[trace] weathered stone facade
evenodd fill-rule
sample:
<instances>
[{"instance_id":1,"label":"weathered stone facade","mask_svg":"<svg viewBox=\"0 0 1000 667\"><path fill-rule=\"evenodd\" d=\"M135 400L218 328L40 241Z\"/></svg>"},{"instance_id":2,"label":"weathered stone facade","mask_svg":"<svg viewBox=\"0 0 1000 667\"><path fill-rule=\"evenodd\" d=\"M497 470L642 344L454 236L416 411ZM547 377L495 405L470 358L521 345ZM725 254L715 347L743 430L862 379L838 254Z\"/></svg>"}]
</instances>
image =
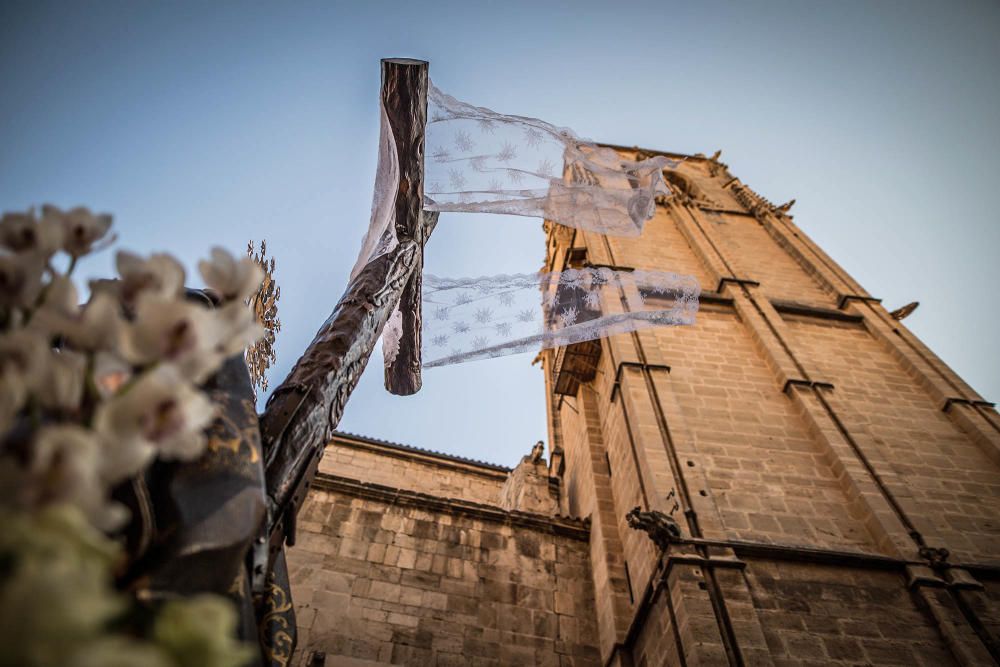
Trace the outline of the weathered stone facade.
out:
<instances>
[{"instance_id":1,"label":"weathered stone facade","mask_svg":"<svg viewBox=\"0 0 1000 667\"><path fill-rule=\"evenodd\" d=\"M594 592L590 579L588 522L557 516L558 490L544 464L527 458L514 470L343 434L329 445L316 482L299 520L297 544L288 554L299 628L298 664L343 665L598 665Z\"/></svg>"},{"instance_id":2,"label":"weathered stone facade","mask_svg":"<svg viewBox=\"0 0 1000 667\"><path fill-rule=\"evenodd\" d=\"M716 157L691 156L669 175L675 194L661 201L640 239L615 238L548 224L547 269L587 265L676 271L696 276L705 290L697 325L621 334L575 350L570 363L564 348L542 353L548 398L550 461L547 472L528 456L515 471L358 438L338 438L329 446L319 482L299 523L299 543L289 554L302 634L299 660L323 650L327 665L352 664L347 658L398 664L791 665L990 665L1000 662L1000 415L804 234L788 213L745 187ZM636 525L667 525L655 517L672 519L679 533L658 532L661 550L644 530L631 528L625 516L638 507Z\"/></svg>"}]
</instances>

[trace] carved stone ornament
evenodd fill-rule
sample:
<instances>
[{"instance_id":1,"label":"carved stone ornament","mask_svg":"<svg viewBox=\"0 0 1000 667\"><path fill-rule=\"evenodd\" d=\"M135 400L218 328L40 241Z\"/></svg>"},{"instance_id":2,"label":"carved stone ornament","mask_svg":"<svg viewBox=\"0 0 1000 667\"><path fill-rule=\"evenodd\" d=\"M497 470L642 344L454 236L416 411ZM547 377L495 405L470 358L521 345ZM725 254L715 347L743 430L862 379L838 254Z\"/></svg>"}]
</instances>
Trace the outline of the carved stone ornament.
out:
<instances>
[{"instance_id":1,"label":"carved stone ornament","mask_svg":"<svg viewBox=\"0 0 1000 667\"><path fill-rule=\"evenodd\" d=\"M543 441L538 441L533 447L530 454L532 463L538 463L543 462L544 454L544 445Z\"/></svg>"},{"instance_id":2,"label":"carved stone ornament","mask_svg":"<svg viewBox=\"0 0 1000 667\"><path fill-rule=\"evenodd\" d=\"M680 528L676 521L668 515L656 510L643 511L637 506L626 515L626 521L631 528L645 531L658 548L664 551L681 538Z\"/></svg>"}]
</instances>

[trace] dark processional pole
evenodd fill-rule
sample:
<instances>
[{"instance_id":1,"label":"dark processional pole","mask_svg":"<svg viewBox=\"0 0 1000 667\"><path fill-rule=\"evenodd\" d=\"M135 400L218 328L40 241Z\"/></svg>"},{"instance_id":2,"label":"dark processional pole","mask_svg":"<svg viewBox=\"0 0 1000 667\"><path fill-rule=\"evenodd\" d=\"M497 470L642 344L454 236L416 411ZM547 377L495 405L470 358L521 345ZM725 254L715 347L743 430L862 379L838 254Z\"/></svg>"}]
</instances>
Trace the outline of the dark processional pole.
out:
<instances>
[{"instance_id":1,"label":"dark processional pole","mask_svg":"<svg viewBox=\"0 0 1000 667\"><path fill-rule=\"evenodd\" d=\"M393 227L399 244L391 251L368 263L351 282L328 318L280 386L275 389L260 420L267 501L267 522L251 553L251 582L255 600L259 637L266 665L288 665L294 646L295 623L283 545L294 546L296 516L312 482L325 447L342 417L343 411L392 312L399 304L403 326L398 355L385 369L386 389L397 395L410 395L420 389L421 278L424 246L437 221L437 213L423 212L423 167L428 78L428 62L408 59L384 59L381 63L381 101L387 115L399 160L399 181L395 201Z\"/></svg>"}]
</instances>

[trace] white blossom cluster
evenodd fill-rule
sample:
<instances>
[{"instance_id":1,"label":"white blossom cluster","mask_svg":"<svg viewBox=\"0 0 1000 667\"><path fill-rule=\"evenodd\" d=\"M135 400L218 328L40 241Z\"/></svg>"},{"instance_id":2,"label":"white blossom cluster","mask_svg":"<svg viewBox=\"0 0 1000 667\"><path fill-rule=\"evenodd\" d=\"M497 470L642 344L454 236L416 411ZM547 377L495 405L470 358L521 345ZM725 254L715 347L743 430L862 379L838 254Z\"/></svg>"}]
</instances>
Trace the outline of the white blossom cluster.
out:
<instances>
[{"instance_id":1,"label":"white blossom cluster","mask_svg":"<svg viewBox=\"0 0 1000 667\"><path fill-rule=\"evenodd\" d=\"M71 547L24 553L24 542L0 540L4 561L14 557L17 576L0 577L0 609L23 611L34 595L57 605L86 604L73 598L74 587L85 589L92 602L115 598L115 593L98 594L115 563L103 555L99 567L84 566L103 532L111 535L129 519L127 509L111 500L111 488L138 474L154 460L194 460L206 448L205 428L215 418L215 408L200 387L228 357L241 352L263 332L245 302L259 287L263 272L250 258L237 258L217 247L198 268L215 305L185 296L185 268L168 253L143 257L123 250L116 254L117 279L91 282L89 298L83 303L71 276L80 258L112 244L111 218L80 207L65 211L46 205L40 213L5 213L0 220L0 518L6 527L25 525L24 532L64 529L74 534L60 537ZM66 628L49 628L56 633L89 632L108 613L89 608L88 613L70 619ZM11 637L28 651L21 664L70 664L72 656L30 653L41 647ZM0 624L21 632L32 630L31 614ZM65 575L57 590L49 590L45 580ZM113 544L101 546L102 552L119 548Z\"/></svg>"},{"instance_id":2,"label":"white blossom cluster","mask_svg":"<svg viewBox=\"0 0 1000 667\"><path fill-rule=\"evenodd\" d=\"M90 299L81 306L71 275L78 259L107 243L111 216L92 214L81 207L66 212L46 205L39 220L33 212L4 214L0 222L0 430L4 434L0 460L1 496L5 504L27 509L43 503L68 502L82 508L97 528L112 530L125 519L122 509L107 504L108 487L138 473L155 458L191 460L204 450L203 428L215 417L212 404L198 388L227 357L241 351L261 333L244 300L256 291L263 275L250 258L237 259L218 247L198 266L205 282L221 301L217 309L184 297L185 271L179 261L164 253L145 258L122 250L116 256L119 279L92 282ZM65 272L57 268L60 252L70 257Z\"/></svg>"}]
</instances>

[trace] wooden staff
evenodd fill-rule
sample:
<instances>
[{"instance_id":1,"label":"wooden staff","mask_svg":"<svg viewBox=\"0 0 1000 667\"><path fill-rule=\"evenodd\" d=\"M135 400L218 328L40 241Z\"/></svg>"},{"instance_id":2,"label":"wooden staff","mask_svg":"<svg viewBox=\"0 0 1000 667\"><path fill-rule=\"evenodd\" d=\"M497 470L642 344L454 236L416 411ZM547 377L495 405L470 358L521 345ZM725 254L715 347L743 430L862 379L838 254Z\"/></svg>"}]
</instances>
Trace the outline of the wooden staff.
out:
<instances>
[{"instance_id":1,"label":"wooden staff","mask_svg":"<svg viewBox=\"0 0 1000 667\"><path fill-rule=\"evenodd\" d=\"M295 544L295 516L312 481L325 446L339 422L345 406L391 313L399 303L405 323L397 361L386 368L386 387L397 394L413 393L420 388L420 280L423 246L437 222L437 213L423 213L423 159L428 77L428 62L406 59L386 59L382 61L382 103L389 119L399 159L400 175L394 210L394 227L399 243L392 251L367 264L349 284L343 296L282 384L273 392L260 422L265 455L265 476L268 499L268 529L255 550L253 576L255 592L264 590L267 573L284 543Z\"/></svg>"}]
</instances>

